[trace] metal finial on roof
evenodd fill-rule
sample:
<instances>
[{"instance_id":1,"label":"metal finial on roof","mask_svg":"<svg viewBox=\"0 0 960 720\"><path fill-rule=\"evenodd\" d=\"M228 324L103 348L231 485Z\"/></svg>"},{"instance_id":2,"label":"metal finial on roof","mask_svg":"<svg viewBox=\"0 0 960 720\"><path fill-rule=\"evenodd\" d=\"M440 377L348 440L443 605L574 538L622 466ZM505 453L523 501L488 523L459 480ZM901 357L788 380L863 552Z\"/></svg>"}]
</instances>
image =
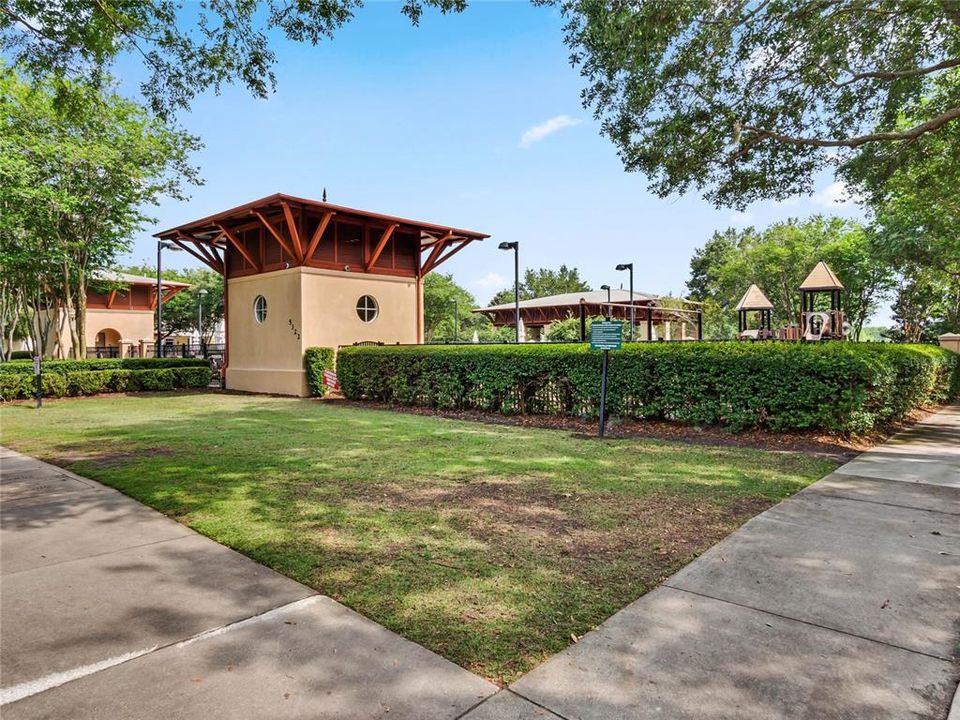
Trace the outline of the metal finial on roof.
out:
<instances>
[{"instance_id":1,"label":"metal finial on roof","mask_svg":"<svg viewBox=\"0 0 960 720\"><path fill-rule=\"evenodd\" d=\"M327 192L325 186L323 189L322 198L322 202L327 202Z\"/></svg>"}]
</instances>

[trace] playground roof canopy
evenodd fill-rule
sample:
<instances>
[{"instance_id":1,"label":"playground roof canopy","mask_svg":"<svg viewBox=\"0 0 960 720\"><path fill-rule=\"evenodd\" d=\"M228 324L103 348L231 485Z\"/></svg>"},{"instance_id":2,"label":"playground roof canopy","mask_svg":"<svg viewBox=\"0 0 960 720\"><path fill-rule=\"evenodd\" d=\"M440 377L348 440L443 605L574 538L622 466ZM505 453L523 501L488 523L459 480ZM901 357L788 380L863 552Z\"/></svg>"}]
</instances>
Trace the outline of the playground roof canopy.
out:
<instances>
[{"instance_id":1,"label":"playground roof canopy","mask_svg":"<svg viewBox=\"0 0 960 720\"><path fill-rule=\"evenodd\" d=\"M800 286L801 290L809 291L826 290L842 290L844 287L833 271L829 268L825 262L821 260L814 268Z\"/></svg>"},{"instance_id":2,"label":"playground roof canopy","mask_svg":"<svg viewBox=\"0 0 960 720\"><path fill-rule=\"evenodd\" d=\"M740 311L743 310L749 311L758 310L772 310L774 306L756 284L751 284L747 291L736 306L736 310Z\"/></svg>"}]
</instances>

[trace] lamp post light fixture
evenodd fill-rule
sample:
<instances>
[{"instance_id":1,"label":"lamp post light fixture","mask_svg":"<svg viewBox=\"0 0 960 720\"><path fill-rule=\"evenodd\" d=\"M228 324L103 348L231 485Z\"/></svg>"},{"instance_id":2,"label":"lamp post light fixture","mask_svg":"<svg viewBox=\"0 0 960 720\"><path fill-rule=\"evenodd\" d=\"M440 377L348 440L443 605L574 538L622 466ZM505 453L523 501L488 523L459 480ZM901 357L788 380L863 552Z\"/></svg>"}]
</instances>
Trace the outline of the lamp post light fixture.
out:
<instances>
[{"instance_id":1,"label":"lamp post light fixture","mask_svg":"<svg viewBox=\"0 0 960 720\"><path fill-rule=\"evenodd\" d=\"M162 357L161 341L162 313L162 305L161 262L162 250L166 249L174 251L179 251L180 247L171 242L158 240L157 247L157 284L156 288L157 296L156 329L156 334L155 357Z\"/></svg>"},{"instance_id":2,"label":"lamp post light fixture","mask_svg":"<svg viewBox=\"0 0 960 720\"><path fill-rule=\"evenodd\" d=\"M518 248L518 240L511 242L502 242L497 246L501 250L513 250L515 259L515 281L514 285L515 303L515 332L516 330L515 340L518 344L520 341L520 319L519 296L519 271Z\"/></svg>"},{"instance_id":3,"label":"lamp post light fixture","mask_svg":"<svg viewBox=\"0 0 960 720\"><path fill-rule=\"evenodd\" d=\"M199 343L202 351L204 345L203 334L203 302L204 298L208 293L208 289L202 288L198 290L199 301L198 322L198 331Z\"/></svg>"},{"instance_id":4,"label":"lamp post light fixture","mask_svg":"<svg viewBox=\"0 0 960 720\"><path fill-rule=\"evenodd\" d=\"M459 335L458 318L459 314L458 309L458 300L455 296L448 301L454 305L454 338L455 342L459 342Z\"/></svg>"},{"instance_id":5,"label":"lamp post light fixture","mask_svg":"<svg viewBox=\"0 0 960 720\"><path fill-rule=\"evenodd\" d=\"M606 320L610 321L611 317L611 309L610 305L611 301L611 287L605 284L600 287L601 290L606 290L607 294L607 304Z\"/></svg>"},{"instance_id":6,"label":"lamp post light fixture","mask_svg":"<svg viewBox=\"0 0 960 720\"><path fill-rule=\"evenodd\" d=\"M630 318L629 341L634 342L635 310L634 298L633 271L633 263L622 263L617 265L615 269L619 271L629 270L629 276L630 310Z\"/></svg>"}]
</instances>

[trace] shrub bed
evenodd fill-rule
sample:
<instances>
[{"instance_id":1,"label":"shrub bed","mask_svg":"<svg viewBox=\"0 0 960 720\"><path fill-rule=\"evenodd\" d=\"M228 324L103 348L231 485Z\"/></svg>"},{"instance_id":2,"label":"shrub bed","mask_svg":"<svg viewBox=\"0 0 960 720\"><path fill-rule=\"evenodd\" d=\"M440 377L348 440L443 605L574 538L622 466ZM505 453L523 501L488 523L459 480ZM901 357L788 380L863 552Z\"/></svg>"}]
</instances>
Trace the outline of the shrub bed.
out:
<instances>
[{"instance_id":1,"label":"shrub bed","mask_svg":"<svg viewBox=\"0 0 960 720\"><path fill-rule=\"evenodd\" d=\"M113 370L117 369L132 370L148 370L174 368L199 367L208 367L208 361L202 358L115 358L111 359L53 360L43 361L42 368L44 373L63 373L102 370ZM32 360L14 360L8 362L0 363L0 373L22 373L33 374L33 367Z\"/></svg>"},{"instance_id":2,"label":"shrub bed","mask_svg":"<svg viewBox=\"0 0 960 720\"><path fill-rule=\"evenodd\" d=\"M334 370L336 352L334 348L324 347L310 347L305 350L304 359L308 385L311 395L316 396L323 396L330 390L323 383L322 373L324 369Z\"/></svg>"},{"instance_id":3,"label":"shrub bed","mask_svg":"<svg viewBox=\"0 0 960 720\"><path fill-rule=\"evenodd\" d=\"M912 409L946 401L960 394L960 355L933 346L841 343L638 343L610 353L607 408L610 415L644 419L661 419L696 425L720 425L735 430L756 427L774 430L807 429L858 432L902 417ZM601 353L590 351L587 345L528 345L514 346L341 347L336 359L342 392L349 399L453 409L471 408L504 413L597 415L599 409Z\"/></svg>"},{"instance_id":4,"label":"shrub bed","mask_svg":"<svg viewBox=\"0 0 960 720\"><path fill-rule=\"evenodd\" d=\"M46 363L41 378L43 396L49 398L88 395L115 392L168 390L187 388L207 387L210 383L213 374L207 365L148 369L127 369L123 368L88 370L62 370L46 372ZM35 390L34 375L20 372L0 372L0 399L9 400L33 397Z\"/></svg>"}]
</instances>

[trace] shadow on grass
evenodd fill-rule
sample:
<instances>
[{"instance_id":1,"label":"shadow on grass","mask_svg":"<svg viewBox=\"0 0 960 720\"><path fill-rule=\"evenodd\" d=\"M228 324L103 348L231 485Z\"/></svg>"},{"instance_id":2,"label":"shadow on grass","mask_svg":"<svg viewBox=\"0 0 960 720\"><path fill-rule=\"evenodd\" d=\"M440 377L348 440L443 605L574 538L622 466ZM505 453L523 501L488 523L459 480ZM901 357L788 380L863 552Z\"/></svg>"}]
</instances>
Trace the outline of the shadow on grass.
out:
<instances>
[{"instance_id":1,"label":"shadow on grass","mask_svg":"<svg viewBox=\"0 0 960 720\"><path fill-rule=\"evenodd\" d=\"M51 412L24 422L12 411L5 433L21 449L108 484L254 559L339 600L397 632L485 676L507 683L645 592L762 509L811 482L833 466L822 460L733 448L709 448L624 440L601 445L548 430L486 426L300 401L237 396L162 396L90 400L52 405ZM49 517L31 522L58 520L53 509Z\"/></svg>"}]
</instances>

